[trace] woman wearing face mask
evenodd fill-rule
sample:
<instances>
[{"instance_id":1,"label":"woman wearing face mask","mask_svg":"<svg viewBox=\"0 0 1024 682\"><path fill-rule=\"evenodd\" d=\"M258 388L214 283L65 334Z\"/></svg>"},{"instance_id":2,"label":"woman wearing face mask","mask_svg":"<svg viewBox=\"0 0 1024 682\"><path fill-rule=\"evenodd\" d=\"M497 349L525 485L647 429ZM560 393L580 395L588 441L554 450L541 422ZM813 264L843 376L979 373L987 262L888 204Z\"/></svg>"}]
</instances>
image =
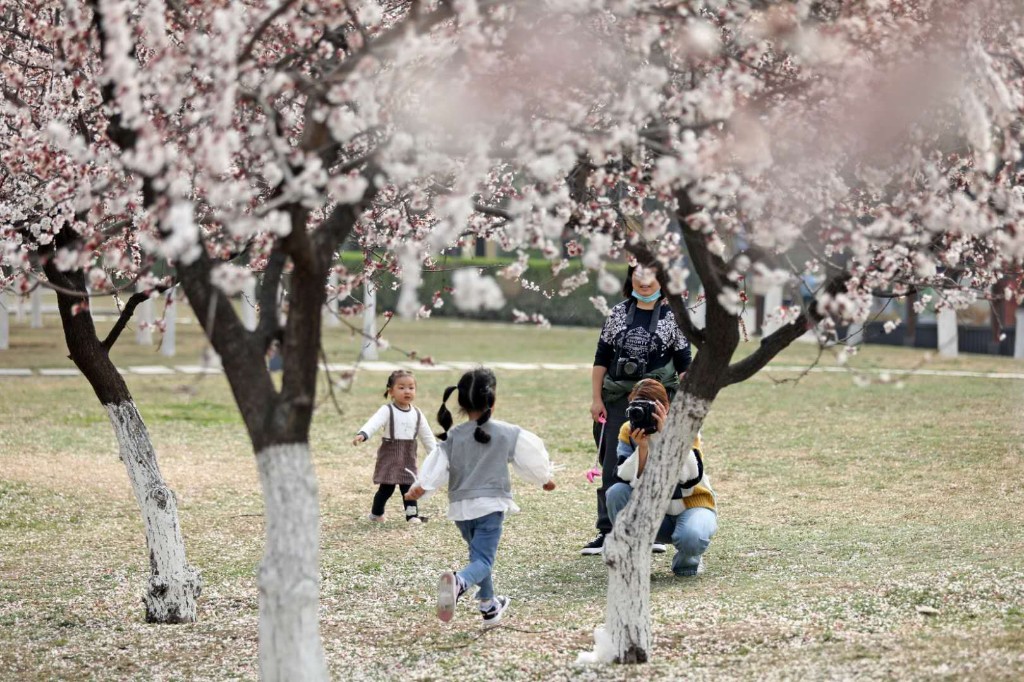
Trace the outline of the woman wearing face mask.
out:
<instances>
[{"instance_id":1,"label":"woman wearing face mask","mask_svg":"<svg viewBox=\"0 0 1024 682\"><path fill-rule=\"evenodd\" d=\"M605 321L598 342L592 374L592 396L591 415L594 421L594 436L599 449L598 456L602 471L601 486L597 493L597 536L582 548L582 555L596 555L602 553L605 536L612 528L605 501L606 490L620 480L616 474L617 463L616 452L617 436L625 420L629 394L636 383L644 378L653 378L665 386L671 398L678 387L680 377L690 365L691 355L689 344L677 324L670 306L662 299L660 273L655 267L629 266L623 289L624 300L613 307ZM654 551L665 551L664 545L655 544Z\"/></svg>"}]
</instances>

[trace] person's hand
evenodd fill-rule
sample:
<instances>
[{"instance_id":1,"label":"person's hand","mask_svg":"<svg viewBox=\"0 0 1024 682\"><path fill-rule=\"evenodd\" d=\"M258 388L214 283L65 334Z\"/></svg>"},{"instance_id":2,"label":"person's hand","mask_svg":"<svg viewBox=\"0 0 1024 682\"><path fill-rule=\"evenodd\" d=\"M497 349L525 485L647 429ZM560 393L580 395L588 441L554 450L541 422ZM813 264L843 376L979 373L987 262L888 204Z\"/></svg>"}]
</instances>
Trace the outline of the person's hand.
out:
<instances>
[{"instance_id":1,"label":"person's hand","mask_svg":"<svg viewBox=\"0 0 1024 682\"><path fill-rule=\"evenodd\" d=\"M667 417L668 408L659 401L655 401L655 412L654 417L657 427L657 432L659 433L663 431Z\"/></svg>"},{"instance_id":2,"label":"person's hand","mask_svg":"<svg viewBox=\"0 0 1024 682\"><path fill-rule=\"evenodd\" d=\"M602 400L600 398L593 400L590 410L593 421L599 422L607 418L607 414L605 406Z\"/></svg>"},{"instance_id":3,"label":"person's hand","mask_svg":"<svg viewBox=\"0 0 1024 682\"><path fill-rule=\"evenodd\" d=\"M554 480L550 480L542 486L543 490L548 491L548 492L553 491L556 487Z\"/></svg>"},{"instance_id":4,"label":"person's hand","mask_svg":"<svg viewBox=\"0 0 1024 682\"><path fill-rule=\"evenodd\" d=\"M649 436L642 427L634 430L629 434L634 443L638 446L646 446Z\"/></svg>"},{"instance_id":5,"label":"person's hand","mask_svg":"<svg viewBox=\"0 0 1024 682\"><path fill-rule=\"evenodd\" d=\"M365 441L366 440L363 434L361 433L356 435L352 442L353 445L357 445Z\"/></svg>"},{"instance_id":6,"label":"person's hand","mask_svg":"<svg viewBox=\"0 0 1024 682\"><path fill-rule=\"evenodd\" d=\"M426 491L420 485L414 485L408 492L403 495L404 499L410 501L415 501L424 495Z\"/></svg>"}]
</instances>

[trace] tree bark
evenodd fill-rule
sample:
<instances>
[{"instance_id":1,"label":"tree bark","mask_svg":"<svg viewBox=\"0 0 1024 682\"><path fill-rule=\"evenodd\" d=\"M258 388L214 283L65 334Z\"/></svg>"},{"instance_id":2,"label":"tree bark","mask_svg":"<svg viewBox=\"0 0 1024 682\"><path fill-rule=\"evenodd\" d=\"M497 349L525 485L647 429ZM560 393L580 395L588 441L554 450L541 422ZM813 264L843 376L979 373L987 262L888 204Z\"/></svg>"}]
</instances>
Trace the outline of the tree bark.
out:
<instances>
[{"instance_id":1,"label":"tree bark","mask_svg":"<svg viewBox=\"0 0 1024 682\"><path fill-rule=\"evenodd\" d=\"M665 513L665 509L673 488L680 478L684 461L681 453L687 453L710 407L711 402L682 391L673 401L663 433L652 439L650 453L642 475L628 503L615 520L614 527L604 544L604 559L608 569L607 610L605 627L607 650L597 652L598 658L606 662L633 664L647 662L651 653L650 586L651 546Z\"/></svg>"},{"instance_id":2,"label":"tree bark","mask_svg":"<svg viewBox=\"0 0 1024 682\"><path fill-rule=\"evenodd\" d=\"M134 402L129 400L118 404L107 404L106 408L119 444L121 460L124 464L143 517L150 559L151 570L148 589L144 597L147 623L193 623L197 617L196 601L201 591L200 573L187 562L182 534L179 522L175 495L163 480L147 430Z\"/></svg>"},{"instance_id":3,"label":"tree bark","mask_svg":"<svg viewBox=\"0 0 1024 682\"><path fill-rule=\"evenodd\" d=\"M150 437L125 381L110 359L107 346L99 339L87 305L85 277L81 271L62 273L49 262L45 267L48 278L63 289L81 292L81 298L58 290L57 295L63 330L70 357L89 382L95 394L107 411L119 443L120 457L124 463L141 512L150 556L150 576L144 599L147 622L172 624L196 622L197 616L196 601L201 591L200 572L188 564L174 494L162 477Z\"/></svg>"},{"instance_id":4,"label":"tree bark","mask_svg":"<svg viewBox=\"0 0 1024 682\"><path fill-rule=\"evenodd\" d=\"M259 654L261 677L267 682L283 680L328 680L328 673L320 637L318 617L319 591L319 524L318 489L308 442L269 446L256 454L265 503L265 551L259 574L260 603L259 608Z\"/></svg>"}]
</instances>

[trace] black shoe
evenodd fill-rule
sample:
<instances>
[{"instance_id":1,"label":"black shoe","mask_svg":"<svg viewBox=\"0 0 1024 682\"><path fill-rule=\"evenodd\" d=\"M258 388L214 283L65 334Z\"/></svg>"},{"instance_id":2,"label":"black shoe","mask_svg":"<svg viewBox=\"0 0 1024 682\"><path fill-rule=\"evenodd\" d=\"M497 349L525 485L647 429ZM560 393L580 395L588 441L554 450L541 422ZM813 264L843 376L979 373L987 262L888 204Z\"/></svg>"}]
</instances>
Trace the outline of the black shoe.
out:
<instances>
[{"instance_id":1,"label":"black shoe","mask_svg":"<svg viewBox=\"0 0 1024 682\"><path fill-rule=\"evenodd\" d=\"M492 606L487 610L481 612L483 620L483 627L488 628L495 627L501 620L505 611L507 610L510 599L505 596L494 596Z\"/></svg>"},{"instance_id":2,"label":"black shoe","mask_svg":"<svg viewBox=\"0 0 1024 682\"><path fill-rule=\"evenodd\" d=\"M585 545L581 551L581 555L597 555L603 553L603 546L605 539L605 535L602 533L598 533L598 535L590 542Z\"/></svg>"}]
</instances>

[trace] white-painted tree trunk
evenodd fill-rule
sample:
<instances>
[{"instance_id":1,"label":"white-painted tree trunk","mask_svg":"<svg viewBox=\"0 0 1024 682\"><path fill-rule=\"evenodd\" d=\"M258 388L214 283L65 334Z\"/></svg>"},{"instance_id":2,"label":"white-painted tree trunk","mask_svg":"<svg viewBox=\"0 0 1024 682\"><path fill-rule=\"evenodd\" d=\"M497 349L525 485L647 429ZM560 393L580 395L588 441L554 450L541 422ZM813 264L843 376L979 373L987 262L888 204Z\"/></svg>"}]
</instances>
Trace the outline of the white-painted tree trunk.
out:
<instances>
[{"instance_id":1,"label":"white-painted tree trunk","mask_svg":"<svg viewBox=\"0 0 1024 682\"><path fill-rule=\"evenodd\" d=\"M196 621L196 602L201 590L201 578L198 570L188 564L178 514L175 495L163 480L147 429L134 403L127 402L105 405L120 447L120 457L124 464L143 517L150 559L150 580L144 599L147 622L164 623L191 623Z\"/></svg>"},{"instance_id":2,"label":"white-painted tree trunk","mask_svg":"<svg viewBox=\"0 0 1024 682\"><path fill-rule=\"evenodd\" d=\"M602 662L643 663L649 659L651 650L650 590L651 544L660 525L673 487L679 481L684 463L683 453L687 453L710 407L710 402L681 392L672 403L664 432L652 439L648 461L627 505L616 518L612 532L605 541L603 556L608 569L607 609L604 631L597 633L593 659Z\"/></svg>"},{"instance_id":3,"label":"white-painted tree trunk","mask_svg":"<svg viewBox=\"0 0 1024 682\"><path fill-rule=\"evenodd\" d=\"M319 517L317 484L308 443L269 446L256 454L265 503L266 546L259 574L259 654L261 678L266 682L289 680L317 681L328 679L326 661L321 642L318 617L319 593Z\"/></svg>"}]
</instances>

